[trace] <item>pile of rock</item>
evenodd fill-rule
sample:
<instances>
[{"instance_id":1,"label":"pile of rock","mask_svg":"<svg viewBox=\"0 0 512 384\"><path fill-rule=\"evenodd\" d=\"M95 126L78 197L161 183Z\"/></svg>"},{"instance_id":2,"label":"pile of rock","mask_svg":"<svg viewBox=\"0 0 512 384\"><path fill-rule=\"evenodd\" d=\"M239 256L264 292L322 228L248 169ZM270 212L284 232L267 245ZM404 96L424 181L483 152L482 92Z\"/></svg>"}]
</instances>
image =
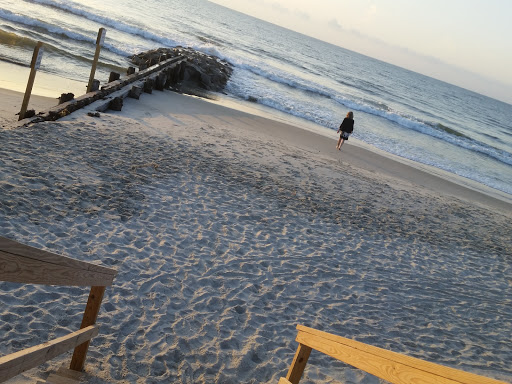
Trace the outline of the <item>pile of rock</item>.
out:
<instances>
[{"instance_id":1,"label":"pile of rock","mask_svg":"<svg viewBox=\"0 0 512 384\"><path fill-rule=\"evenodd\" d=\"M179 56L187 57L182 64L180 84L190 87L198 87L210 91L218 92L223 90L233 71L231 64L213 55L208 55L190 48L186 48L179 46L172 48L161 48L140 53L130 57L131 62L141 70L143 70L151 66L168 59Z\"/></svg>"}]
</instances>

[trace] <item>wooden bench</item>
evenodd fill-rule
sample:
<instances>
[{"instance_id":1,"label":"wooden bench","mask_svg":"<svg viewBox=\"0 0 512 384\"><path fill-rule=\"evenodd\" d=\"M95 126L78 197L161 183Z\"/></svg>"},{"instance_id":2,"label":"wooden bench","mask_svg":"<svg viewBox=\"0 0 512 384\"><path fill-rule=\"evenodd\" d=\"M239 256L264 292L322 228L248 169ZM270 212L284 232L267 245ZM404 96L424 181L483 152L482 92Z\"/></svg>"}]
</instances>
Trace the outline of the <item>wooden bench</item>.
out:
<instances>
[{"instance_id":1,"label":"wooden bench","mask_svg":"<svg viewBox=\"0 0 512 384\"><path fill-rule=\"evenodd\" d=\"M316 350L394 384L424 384L428 383L445 384L507 384L500 381L425 361L369 345L349 339L300 325L297 326L298 333L296 339L299 345L286 378L280 378L279 384L298 384L301 378L312 349Z\"/></svg>"},{"instance_id":2,"label":"wooden bench","mask_svg":"<svg viewBox=\"0 0 512 384\"><path fill-rule=\"evenodd\" d=\"M0 357L0 382L5 381L25 371L36 367L52 359L61 354L74 349L70 366L70 370L82 372L90 340L99 333L96 321L106 287L111 285L116 274L116 270L59 255L28 246L0 236L0 281L30 284L36 284L66 286L87 286L91 287L80 329L65 336L4 356Z\"/></svg>"}]
</instances>

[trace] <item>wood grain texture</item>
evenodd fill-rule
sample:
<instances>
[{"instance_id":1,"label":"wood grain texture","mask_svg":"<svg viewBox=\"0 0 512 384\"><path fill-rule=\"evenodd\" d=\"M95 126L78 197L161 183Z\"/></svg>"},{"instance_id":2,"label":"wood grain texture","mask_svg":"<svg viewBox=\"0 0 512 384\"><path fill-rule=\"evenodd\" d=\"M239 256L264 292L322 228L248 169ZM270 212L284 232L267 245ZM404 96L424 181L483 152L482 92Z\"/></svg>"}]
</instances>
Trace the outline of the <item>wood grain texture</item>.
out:
<instances>
[{"instance_id":1,"label":"wood grain texture","mask_svg":"<svg viewBox=\"0 0 512 384\"><path fill-rule=\"evenodd\" d=\"M91 287L91 288L88 300L81 324L81 330L96 323L105 290L104 285L99 287ZM85 361L89 346L89 341L77 346L74 351L70 365L70 369L76 371L82 371L85 365Z\"/></svg>"},{"instance_id":2,"label":"wood grain texture","mask_svg":"<svg viewBox=\"0 0 512 384\"><path fill-rule=\"evenodd\" d=\"M403 384L437 383L442 384L506 384L504 382L436 364L428 362L415 358L389 351L352 340L303 326L298 325L297 341L312 348L390 382L390 383Z\"/></svg>"},{"instance_id":3,"label":"wood grain texture","mask_svg":"<svg viewBox=\"0 0 512 384\"><path fill-rule=\"evenodd\" d=\"M0 250L0 281L6 281L19 283L52 285L67 286L95 286L99 285L108 286L112 285L114 275L108 274L65 266L54 263L51 263L28 257L21 256L5 252Z\"/></svg>"},{"instance_id":4,"label":"wood grain texture","mask_svg":"<svg viewBox=\"0 0 512 384\"><path fill-rule=\"evenodd\" d=\"M46 251L20 243L10 239L0 236L0 251L1 251L15 255L37 260L47 263L88 271L101 273L115 277L118 272L114 269L91 263L81 261Z\"/></svg>"},{"instance_id":5,"label":"wood grain texture","mask_svg":"<svg viewBox=\"0 0 512 384\"><path fill-rule=\"evenodd\" d=\"M298 384L303 374L303 372L308 361L312 348L309 346L303 344L299 344L295 355L287 375L285 378L293 384Z\"/></svg>"},{"instance_id":6,"label":"wood grain texture","mask_svg":"<svg viewBox=\"0 0 512 384\"><path fill-rule=\"evenodd\" d=\"M5 381L25 371L36 367L45 362L82 344L98 334L98 326L90 326L67 335L27 349L8 355L0 357L0 382Z\"/></svg>"}]
</instances>

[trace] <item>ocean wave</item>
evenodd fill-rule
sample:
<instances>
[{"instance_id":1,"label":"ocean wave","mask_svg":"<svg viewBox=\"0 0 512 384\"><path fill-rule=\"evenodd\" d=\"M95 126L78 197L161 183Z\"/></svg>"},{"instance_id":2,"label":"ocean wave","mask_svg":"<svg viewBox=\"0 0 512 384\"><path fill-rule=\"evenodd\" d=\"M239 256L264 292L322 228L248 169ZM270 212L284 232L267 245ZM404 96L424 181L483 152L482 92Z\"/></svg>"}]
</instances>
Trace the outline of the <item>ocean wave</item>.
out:
<instances>
[{"instance_id":1,"label":"ocean wave","mask_svg":"<svg viewBox=\"0 0 512 384\"><path fill-rule=\"evenodd\" d=\"M50 0L29 0L31 2L59 9L77 16L83 17L87 19L98 23L107 27L111 27L121 32L141 37L146 40L150 40L163 45L166 47L171 47L179 45L176 41L146 30L142 27L135 26L94 13L85 9L73 6L73 3L65 2L67 3ZM133 52L118 50L118 52L113 52L125 56L130 56Z\"/></svg>"},{"instance_id":2,"label":"ocean wave","mask_svg":"<svg viewBox=\"0 0 512 384\"><path fill-rule=\"evenodd\" d=\"M362 112L386 119L403 127L441 140L465 149L485 155L505 164L512 165L512 154L477 141L453 129L439 123L425 122L410 116L405 115L393 110L384 103L377 103L366 100L358 101L338 94L333 90L310 84L305 84L296 78L292 79L288 77L269 70L262 69L254 65L235 63L236 68L248 71L253 74L275 83L285 85L295 89L308 92L331 99L349 109ZM255 97L258 103L291 115L328 126L331 116L327 117L320 111L311 111L312 105L305 106L289 98L281 97L276 91L273 95L265 97ZM258 90L253 90L251 95L242 90L243 86L236 88L234 95L245 99L258 93Z\"/></svg>"},{"instance_id":3,"label":"ocean wave","mask_svg":"<svg viewBox=\"0 0 512 384\"><path fill-rule=\"evenodd\" d=\"M351 109L374 115L395 123L401 126L429 136L437 138L459 147L485 155L508 165L512 165L512 154L507 152L474 140L463 134L439 123L424 122L409 116L405 116L395 111L387 110L387 111L364 104L359 103L344 97L337 96L333 98L341 104Z\"/></svg>"},{"instance_id":4,"label":"ocean wave","mask_svg":"<svg viewBox=\"0 0 512 384\"><path fill-rule=\"evenodd\" d=\"M61 27L46 23L40 20L17 14L0 8L0 18L9 21L22 25L38 28L52 35L57 35L76 41L80 41L95 44L96 42L96 35L94 37L71 31ZM130 55L131 53L121 49L116 48L114 45L105 42L102 47L114 53L125 57Z\"/></svg>"},{"instance_id":5,"label":"ocean wave","mask_svg":"<svg viewBox=\"0 0 512 384\"><path fill-rule=\"evenodd\" d=\"M284 74L280 74L272 70L267 70L255 65L237 62L229 59L230 58L224 58L229 62L239 69L248 71L258 76L260 76L275 83L285 85L293 88L311 93L328 98L331 98L331 96L334 91L330 89L318 86L308 85L312 83L304 81L304 82L297 80L297 77L292 78Z\"/></svg>"},{"instance_id":6,"label":"ocean wave","mask_svg":"<svg viewBox=\"0 0 512 384\"><path fill-rule=\"evenodd\" d=\"M13 32L8 32L0 29L0 44L13 46L26 47L34 47L37 43L37 41L33 39L28 37L20 36Z\"/></svg>"},{"instance_id":7,"label":"ocean wave","mask_svg":"<svg viewBox=\"0 0 512 384\"><path fill-rule=\"evenodd\" d=\"M449 134L454 135L459 137L463 137L467 139L471 139L469 137L458 131L443 125L444 124L438 123L436 124L428 124L430 125L434 128L436 128Z\"/></svg>"},{"instance_id":8,"label":"ocean wave","mask_svg":"<svg viewBox=\"0 0 512 384\"><path fill-rule=\"evenodd\" d=\"M106 27L112 28L120 32L139 37L146 41L156 43L157 46L171 47L180 46L188 46L204 53L217 56L228 61L228 58L223 56L217 47L223 45L209 36L204 37L198 36L194 36L203 43L197 44L177 40L165 37L147 30L142 27L135 26L124 22L100 15L81 7L75 5L71 2L64 2L53 0L25 0L35 3L58 9L74 15L79 16L98 23ZM113 46L109 46L111 51L125 57L131 56L134 52L133 51L117 49Z\"/></svg>"}]
</instances>

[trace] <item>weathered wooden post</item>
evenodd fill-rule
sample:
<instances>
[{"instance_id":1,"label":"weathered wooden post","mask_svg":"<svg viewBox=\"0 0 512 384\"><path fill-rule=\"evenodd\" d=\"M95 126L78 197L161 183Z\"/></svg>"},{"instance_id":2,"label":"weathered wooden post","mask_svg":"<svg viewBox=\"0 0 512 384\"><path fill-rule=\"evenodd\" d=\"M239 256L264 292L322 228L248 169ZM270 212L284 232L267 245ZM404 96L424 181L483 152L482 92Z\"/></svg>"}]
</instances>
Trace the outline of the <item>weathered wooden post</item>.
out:
<instances>
[{"instance_id":1,"label":"weathered wooden post","mask_svg":"<svg viewBox=\"0 0 512 384\"><path fill-rule=\"evenodd\" d=\"M95 324L98 316L106 286L92 286L90 292L80 329L82 329ZM88 349L90 342L88 341L75 348L70 366L70 369L81 372L83 370Z\"/></svg>"},{"instance_id":2,"label":"weathered wooden post","mask_svg":"<svg viewBox=\"0 0 512 384\"><path fill-rule=\"evenodd\" d=\"M106 30L105 28L100 28L98 34L96 42L96 49L89 80L86 93L92 92L91 91L91 89L93 85L96 68L99 57L100 51L105 38Z\"/></svg>"},{"instance_id":3,"label":"weathered wooden post","mask_svg":"<svg viewBox=\"0 0 512 384\"><path fill-rule=\"evenodd\" d=\"M42 42L38 42L34 50L31 63L31 70L28 81L23 101L21 109L19 113L19 120L24 119L26 113L34 82L37 69L41 66L40 65L44 49L42 46L43 44Z\"/></svg>"}]
</instances>

